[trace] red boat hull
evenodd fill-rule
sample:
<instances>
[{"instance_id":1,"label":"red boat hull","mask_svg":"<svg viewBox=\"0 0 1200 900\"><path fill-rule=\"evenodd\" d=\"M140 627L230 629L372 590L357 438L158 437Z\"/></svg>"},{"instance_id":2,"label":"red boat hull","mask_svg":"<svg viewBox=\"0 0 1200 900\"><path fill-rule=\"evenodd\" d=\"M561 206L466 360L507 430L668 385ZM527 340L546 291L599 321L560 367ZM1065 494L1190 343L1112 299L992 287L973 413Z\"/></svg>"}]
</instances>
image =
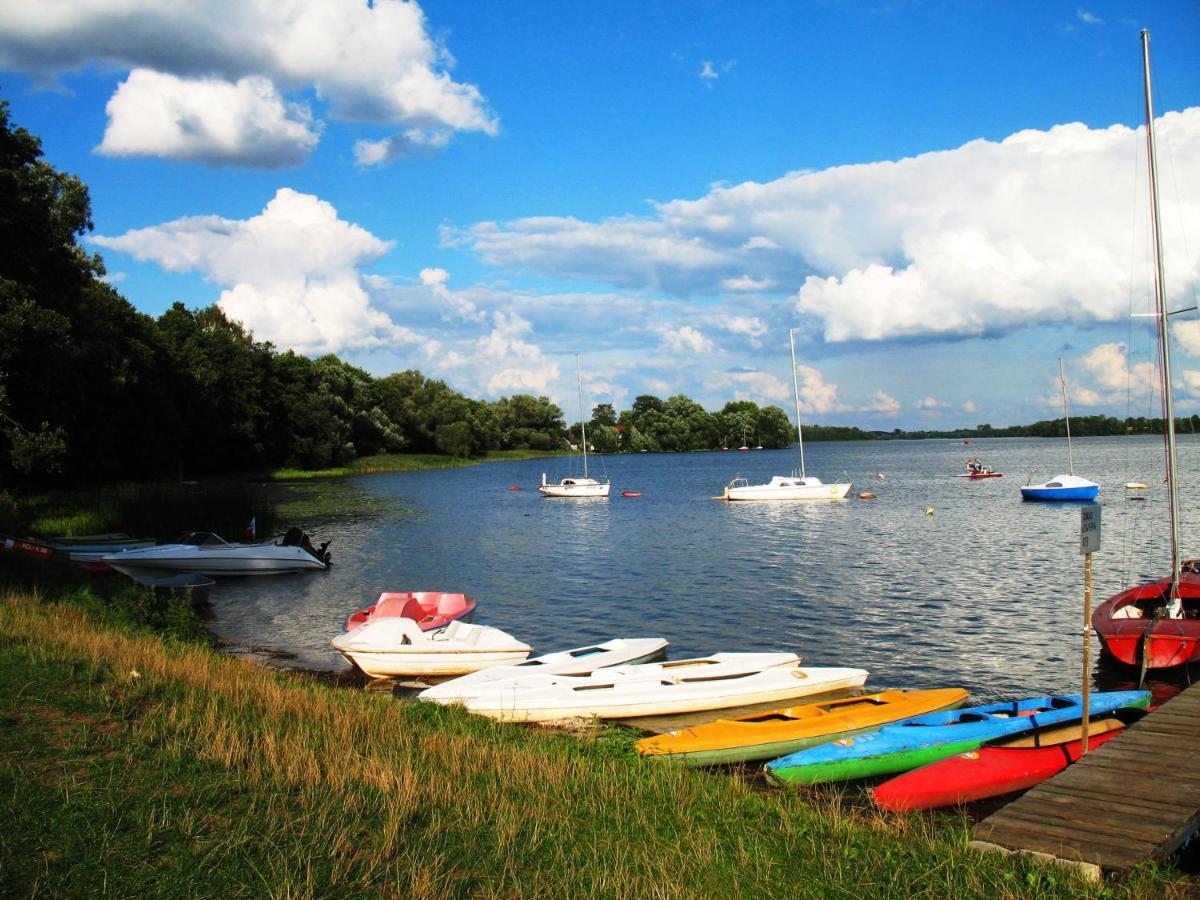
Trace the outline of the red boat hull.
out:
<instances>
[{"instance_id":1,"label":"red boat hull","mask_svg":"<svg viewBox=\"0 0 1200 900\"><path fill-rule=\"evenodd\" d=\"M1200 660L1200 577L1186 571L1180 575L1179 594L1184 613L1183 618L1155 617L1155 612L1161 610L1166 604L1171 585L1170 577L1129 589L1111 597L1099 606L1093 615L1092 624L1106 652L1120 662L1134 667L1144 665L1149 669L1171 668Z\"/></svg>"},{"instance_id":2,"label":"red boat hull","mask_svg":"<svg viewBox=\"0 0 1200 900\"><path fill-rule=\"evenodd\" d=\"M978 473L960 474L955 477L964 478L973 480L1003 477L1003 473L990 472L986 473Z\"/></svg>"},{"instance_id":3,"label":"red boat hull","mask_svg":"<svg viewBox=\"0 0 1200 900\"><path fill-rule=\"evenodd\" d=\"M1043 747L1013 748L993 746L958 755L902 774L873 789L872 794L876 804L891 811L900 812L957 805L1028 789L1062 771L1082 756L1082 740L1075 740ZM1120 734L1120 729L1089 737L1089 752Z\"/></svg>"}]
</instances>

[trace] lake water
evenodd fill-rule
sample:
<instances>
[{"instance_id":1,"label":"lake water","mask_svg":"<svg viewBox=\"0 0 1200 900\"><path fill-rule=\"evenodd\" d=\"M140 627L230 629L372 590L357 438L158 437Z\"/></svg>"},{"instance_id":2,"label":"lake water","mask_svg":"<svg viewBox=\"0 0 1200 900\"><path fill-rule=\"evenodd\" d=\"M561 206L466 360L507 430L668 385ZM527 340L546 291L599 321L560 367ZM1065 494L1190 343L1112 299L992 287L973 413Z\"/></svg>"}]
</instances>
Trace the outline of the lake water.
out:
<instances>
[{"instance_id":1,"label":"lake water","mask_svg":"<svg viewBox=\"0 0 1200 900\"><path fill-rule=\"evenodd\" d=\"M870 688L964 686L982 700L1080 690L1084 558L1078 554L1080 505L1024 503L1017 489L1031 477L1040 482L1066 469L1066 442L1043 439L808 444L806 470L828 482L850 478L855 484L846 502L723 503L709 501L737 473L758 482L796 467L796 450L624 455L592 460L592 472L611 475L614 496L606 500L542 499L535 489L543 470L554 480L572 472L566 458L489 464L463 469L373 476L321 483L322 505L345 513L297 522L319 541L331 539L335 565L328 573L222 581L212 592L215 632L230 641L294 654L298 666L337 670L348 666L328 645L350 613L388 590L464 591L480 600L475 622L496 625L546 653L615 637L663 636L673 658L723 651L795 651L810 665L854 665L870 670ZM1162 443L1156 438L1093 438L1075 440L1075 471L1102 484L1103 548L1094 558L1095 604L1131 583L1164 574L1169 568ZM1129 671L1097 661L1093 681L1105 690L1129 686ZM954 477L974 455L1006 477L975 481ZM1195 491L1181 482L1184 535L1197 535ZM1180 445L1182 471L1196 471L1200 447L1191 436ZM1146 482L1147 491L1126 492L1126 481ZM878 494L872 502L855 499L865 489ZM620 497L621 490L642 490L640 499Z\"/></svg>"}]
</instances>

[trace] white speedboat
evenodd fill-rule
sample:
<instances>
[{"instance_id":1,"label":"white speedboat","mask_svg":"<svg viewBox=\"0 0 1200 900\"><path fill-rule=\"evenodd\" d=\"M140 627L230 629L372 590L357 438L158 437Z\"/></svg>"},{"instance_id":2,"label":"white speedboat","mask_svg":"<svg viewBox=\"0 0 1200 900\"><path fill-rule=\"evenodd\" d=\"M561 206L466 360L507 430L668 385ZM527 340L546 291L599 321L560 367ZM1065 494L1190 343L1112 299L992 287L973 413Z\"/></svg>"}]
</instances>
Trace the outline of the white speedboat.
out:
<instances>
[{"instance_id":1,"label":"white speedboat","mask_svg":"<svg viewBox=\"0 0 1200 900\"><path fill-rule=\"evenodd\" d=\"M193 573L210 576L268 575L327 569L329 564L328 543L315 548L300 529L290 529L281 543L230 543L210 532L193 532L183 535L178 542L102 555L98 560L131 577L161 575L175 573Z\"/></svg>"},{"instance_id":2,"label":"white speedboat","mask_svg":"<svg viewBox=\"0 0 1200 900\"><path fill-rule=\"evenodd\" d=\"M424 633L415 620L397 617L384 617L370 620L331 640L331 644L353 664L371 677L430 676L449 676L462 675L492 666L516 663L526 658L533 648L497 628L454 621L442 629Z\"/></svg>"},{"instance_id":3,"label":"white speedboat","mask_svg":"<svg viewBox=\"0 0 1200 900\"><path fill-rule=\"evenodd\" d=\"M430 687L419 694L418 699L443 703L461 703L500 680L510 680L536 674L555 674L582 675L613 666L644 663L662 654L669 642L661 638L640 639L617 639L595 645L547 654L529 659L515 665L495 666Z\"/></svg>"},{"instance_id":4,"label":"white speedboat","mask_svg":"<svg viewBox=\"0 0 1200 900\"><path fill-rule=\"evenodd\" d=\"M597 670L586 676L534 675L495 684L465 702L467 710L504 721L546 722L582 718L628 718L667 715L783 701L804 696L860 687L869 675L866 670L843 668L801 668L799 656L783 653L718 653L709 657Z\"/></svg>"},{"instance_id":5,"label":"white speedboat","mask_svg":"<svg viewBox=\"0 0 1200 900\"><path fill-rule=\"evenodd\" d=\"M793 385L799 454L799 468L789 476L773 476L767 484L750 484L747 478L737 476L726 486L720 498L727 501L770 501L801 500L828 501L844 499L852 486L850 482L829 484L814 476L807 476L805 470L803 434L800 418L800 408L793 333L789 328L789 341L793 379Z\"/></svg>"}]
</instances>

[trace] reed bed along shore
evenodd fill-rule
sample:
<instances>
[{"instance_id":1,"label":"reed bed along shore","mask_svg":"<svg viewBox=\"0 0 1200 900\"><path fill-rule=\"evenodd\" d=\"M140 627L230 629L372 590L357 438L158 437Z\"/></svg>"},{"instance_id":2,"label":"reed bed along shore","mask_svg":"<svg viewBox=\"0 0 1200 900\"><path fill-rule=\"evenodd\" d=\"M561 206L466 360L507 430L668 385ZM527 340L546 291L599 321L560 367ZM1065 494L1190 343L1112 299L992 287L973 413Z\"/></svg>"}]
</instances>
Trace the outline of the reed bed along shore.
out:
<instances>
[{"instance_id":1,"label":"reed bed along shore","mask_svg":"<svg viewBox=\"0 0 1200 900\"><path fill-rule=\"evenodd\" d=\"M12 589L0 595L0 817L0 895L259 895L289 897L345 893L413 897L480 896L685 897L984 897L1185 896L1188 881L1152 868L1123 883L1097 888L1062 870L1016 859L979 855L965 848L966 822L956 817L884 816L842 801L837 793L760 791L747 781L638 759L607 729L575 735L491 723L453 708L393 702L389 696L333 687L304 676L273 671L222 654L201 641L173 639L66 602L48 602L32 589Z\"/></svg>"}]
</instances>

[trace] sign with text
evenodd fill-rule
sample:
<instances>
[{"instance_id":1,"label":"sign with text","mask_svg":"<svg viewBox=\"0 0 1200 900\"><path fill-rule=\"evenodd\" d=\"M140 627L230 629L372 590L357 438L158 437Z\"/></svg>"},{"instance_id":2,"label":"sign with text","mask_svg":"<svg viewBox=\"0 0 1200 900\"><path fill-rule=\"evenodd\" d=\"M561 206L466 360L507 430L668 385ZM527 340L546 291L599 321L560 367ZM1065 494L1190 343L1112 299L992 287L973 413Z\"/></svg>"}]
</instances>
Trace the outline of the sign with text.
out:
<instances>
[{"instance_id":1,"label":"sign with text","mask_svg":"<svg viewBox=\"0 0 1200 900\"><path fill-rule=\"evenodd\" d=\"M1091 504L1081 508L1080 523L1080 553L1085 555L1093 553L1099 550L1101 545L1101 504Z\"/></svg>"}]
</instances>

